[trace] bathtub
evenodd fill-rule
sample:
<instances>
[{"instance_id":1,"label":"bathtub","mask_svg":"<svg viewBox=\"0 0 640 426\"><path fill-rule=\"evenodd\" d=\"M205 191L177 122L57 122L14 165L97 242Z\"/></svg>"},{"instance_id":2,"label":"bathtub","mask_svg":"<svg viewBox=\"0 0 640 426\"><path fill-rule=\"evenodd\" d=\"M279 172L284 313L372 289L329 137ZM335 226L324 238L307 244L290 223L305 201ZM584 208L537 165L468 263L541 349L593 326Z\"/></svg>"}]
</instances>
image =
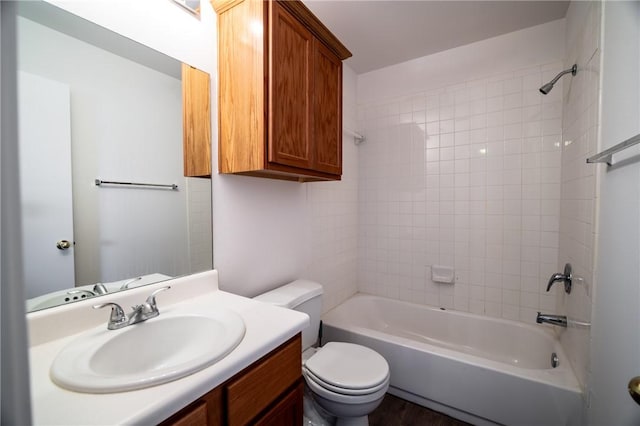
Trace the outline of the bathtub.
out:
<instances>
[{"instance_id":1,"label":"bathtub","mask_svg":"<svg viewBox=\"0 0 640 426\"><path fill-rule=\"evenodd\" d=\"M365 345L382 354L389 362L391 373L389 393L477 425L556 425L579 424L581 408L581 390L561 346L549 328L420 305L368 295L357 294L323 316L322 343L330 341L344 341ZM551 365L552 352L558 356L559 364L554 369Z\"/></svg>"}]
</instances>

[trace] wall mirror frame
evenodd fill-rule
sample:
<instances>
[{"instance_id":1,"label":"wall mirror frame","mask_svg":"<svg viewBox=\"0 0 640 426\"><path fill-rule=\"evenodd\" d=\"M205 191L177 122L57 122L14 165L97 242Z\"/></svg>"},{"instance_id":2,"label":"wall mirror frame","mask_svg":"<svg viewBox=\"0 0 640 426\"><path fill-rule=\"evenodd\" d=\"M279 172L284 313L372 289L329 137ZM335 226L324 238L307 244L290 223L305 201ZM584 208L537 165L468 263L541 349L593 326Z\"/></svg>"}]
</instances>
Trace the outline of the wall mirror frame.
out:
<instances>
[{"instance_id":1,"label":"wall mirror frame","mask_svg":"<svg viewBox=\"0 0 640 426\"><path fill-rule=\"evenodd\" d=\"M179 61L47 3L40 1L19 2L17 26L19 144L24 273L27 311L38 310L210 269L213 265L211 198L211 179L183 177L182 81ZM96 180L122 182L126 184L96 184ZM131 183L170 185L150 187Z\"/></svg>"}]
</instances>

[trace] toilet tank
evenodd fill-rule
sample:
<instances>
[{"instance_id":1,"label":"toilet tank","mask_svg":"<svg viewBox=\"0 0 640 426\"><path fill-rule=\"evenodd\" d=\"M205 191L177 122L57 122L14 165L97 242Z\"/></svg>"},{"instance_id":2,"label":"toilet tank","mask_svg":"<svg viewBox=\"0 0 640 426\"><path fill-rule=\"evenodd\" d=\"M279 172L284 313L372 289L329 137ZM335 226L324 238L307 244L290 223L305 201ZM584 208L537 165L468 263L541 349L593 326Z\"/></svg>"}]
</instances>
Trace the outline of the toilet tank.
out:
<instances>
[{"instance_id":1,"label":"toilet tank","mask_svg":"<svg viewBox=\"0 0 640 426\"><path fill-rule=\"evenodd\" d=\"M320 284L307 280L297 280L255 297L254 299L263 302L282 307L306 313L310 318L310 326L302 331L302 351L317 343L320 325L320 318L322 310L322 299L323 289Z\"/></svg>"}]
</instances>

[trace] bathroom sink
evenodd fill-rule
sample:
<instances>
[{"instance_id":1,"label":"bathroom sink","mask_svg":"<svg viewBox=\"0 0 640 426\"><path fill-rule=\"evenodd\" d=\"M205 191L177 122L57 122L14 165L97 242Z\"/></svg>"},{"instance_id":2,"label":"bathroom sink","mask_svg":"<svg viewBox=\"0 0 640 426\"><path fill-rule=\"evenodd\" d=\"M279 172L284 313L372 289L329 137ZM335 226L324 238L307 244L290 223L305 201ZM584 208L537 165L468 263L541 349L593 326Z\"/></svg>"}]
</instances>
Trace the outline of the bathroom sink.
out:
<instances>
[{"instance_id":1,"label":"bathroom sink","mask_svg":"<svg viewBox=\"0 0 640 426\"><path fill-rule=\"evenodd\" d=\"M78 337L62 349L53 362L50 371L51 380L61 387L73 391L89 393L110 393L127 391L149 387L172 381L196 372L215 363L231 352L243 340L245 329L244 322L238 314L227 310L218 310L210 313L161 314L155 318L114 331L101 326Z\"/></svg>"}]
</instances>

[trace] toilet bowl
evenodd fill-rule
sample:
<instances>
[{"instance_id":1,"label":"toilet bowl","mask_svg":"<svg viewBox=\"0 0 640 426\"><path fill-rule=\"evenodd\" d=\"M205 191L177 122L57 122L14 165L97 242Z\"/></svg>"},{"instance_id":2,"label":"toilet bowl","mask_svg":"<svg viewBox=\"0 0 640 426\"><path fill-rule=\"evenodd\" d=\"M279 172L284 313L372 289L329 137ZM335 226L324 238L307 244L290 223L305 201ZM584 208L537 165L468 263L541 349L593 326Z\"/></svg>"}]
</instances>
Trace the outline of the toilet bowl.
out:
<instances>
[{"instance_id":1,"label":"toilet bowl","mask_svg":"<svg viewBox=\"0 0 640 426\"><path fill-rule=\"evenodd\" d=\"M380 404L385 395L389 385L389 368L385 359L373 350L360 345L338 342L329 342L303 363L303 375L315 401L325 410L337 417L337 425L368 425L368 414Z\"/></svg>"},{"instance_id":2,"label":"toilet bowl","mask_svg":"<svg viewBox=\"0 0 640 426\"><path fill-rule=\"evenodd\" d=\"M381 355L369 348L356 344L340 342L330 342L319 348L311 347L318 339L320 321L322 288L319 284L304 280L298 280L256 297L258 300L307 313L310 317L310 326L302 332L303 358L302 374L314 401L325 411L335 417L337 426L368 426L368 414L381 403L389 386L390 374L388 363Z\"/></svg>"}]
</instances>

